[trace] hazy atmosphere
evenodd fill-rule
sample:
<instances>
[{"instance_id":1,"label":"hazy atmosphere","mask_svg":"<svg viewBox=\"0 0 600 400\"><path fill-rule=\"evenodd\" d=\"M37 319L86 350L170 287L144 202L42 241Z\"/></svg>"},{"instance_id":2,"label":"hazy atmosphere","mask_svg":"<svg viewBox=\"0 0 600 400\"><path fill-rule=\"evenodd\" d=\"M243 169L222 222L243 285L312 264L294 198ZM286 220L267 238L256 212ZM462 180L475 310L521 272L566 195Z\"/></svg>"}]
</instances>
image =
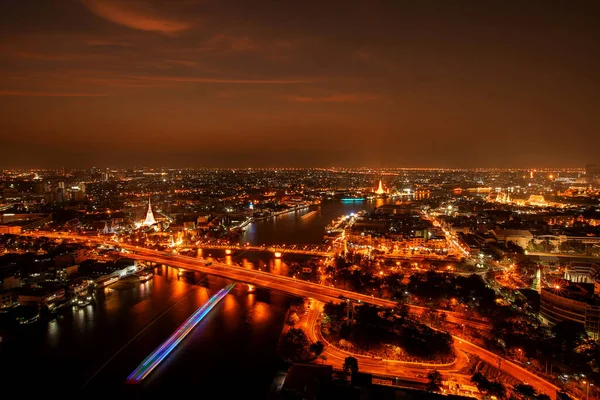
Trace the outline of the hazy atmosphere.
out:
<instances>
[{"instance_id":1,"label":"hazy atmosphere","mask_svg":"<svg viewBox=\"0 0 600 400\"><path fill-rule=\"evenodd\" d=\"M0 7L0 167L180 166L195 167L325 166L464 167L578 167L598 161L600 109L598 2L508 1L241 1L175 0L171 1L65 0L57 1L3 0Z\"/></svg>"}]
</instances>

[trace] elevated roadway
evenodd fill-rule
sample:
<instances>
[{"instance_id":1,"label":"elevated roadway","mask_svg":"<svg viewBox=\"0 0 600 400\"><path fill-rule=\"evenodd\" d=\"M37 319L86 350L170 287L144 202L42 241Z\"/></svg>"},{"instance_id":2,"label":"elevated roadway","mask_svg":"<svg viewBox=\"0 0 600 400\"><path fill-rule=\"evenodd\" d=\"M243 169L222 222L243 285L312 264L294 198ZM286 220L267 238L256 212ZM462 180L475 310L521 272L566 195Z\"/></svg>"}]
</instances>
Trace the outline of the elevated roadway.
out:
<instances>
[{"instance_id":1,"label":"elevated roadway","mask_svg":"<svg viewBox=\"0 0 600 400\"><path fill-rule=\"evenodd\" d=\"M200 243L194 246L185 246L184 249L219 249L237 251L253 251L277 253L288 254L294 254L309 255L325 257L333 256L335 253L331 251L312 249L298 249L274 246L252 246L240 245L241 246L201 244Z\"/></svg>"},{"instance_id":2,"label":"elevated roadway","mask_svg":"<svg viewBox=\"0 0 600 400\"><path fill-rule=\"evenodd\" d=\"M346 301L357 303L364 303L389 308L397 306L397 302L333 287L257 270L247 269L237 266L214 261L209 264L208 260L161 251L154 250L132 245L113 242L100 237L92 237L77 235L68 235L44 232L36 232L29 235L99 244L113 245L129 251L124 256L134 259L168 265L188 270L192 270L283 292L294 295L313 298L324 302L335 301L333 302ZM444 310L448 322L468 325L476 329L489 330L490 326L487 321L470 317L463 314ZM428 307L410 305L411 311L418 314L428 310Z\"/></svg>"},{"instance_id":3,"label":"elevated roadway","mask_svg":"<svg viewBox=\"0 0 600 400\"><path fill-rule=\"evenodd\" d=\"M397 302L366 295L345 290L257 270L252 270L217 262L148 249L132 245L112 243L103 238L35 232L28 235L38 236L100 244L110 244L118 246L129 251L126 256L134 259L169 265L180 268L197 271L234 280L299 296L311 298L324 302L333 301L347 301L377 305L383 307L395 307ZM545 393L552 398L556 397L558 387L520 366L502 358L499 363L499 356L474 344L454 336L456 350L476 354L482 360L493 365L500 365L501 370L535 387L538 392ZM446 311L448 322L468 325L480 329L489 329L489 325L483 321L477 321L460 314ZM373 359L374 365L379 365L380 371L393 376L397 369L391 370L389 365ZM411 311L421 312L428 309L424 307L411 306ZM370 365L371 361L365 360L363 364ZM408 367L402 366L396 368L403 368L408 371Z\"/></svg>"}]
</instances>

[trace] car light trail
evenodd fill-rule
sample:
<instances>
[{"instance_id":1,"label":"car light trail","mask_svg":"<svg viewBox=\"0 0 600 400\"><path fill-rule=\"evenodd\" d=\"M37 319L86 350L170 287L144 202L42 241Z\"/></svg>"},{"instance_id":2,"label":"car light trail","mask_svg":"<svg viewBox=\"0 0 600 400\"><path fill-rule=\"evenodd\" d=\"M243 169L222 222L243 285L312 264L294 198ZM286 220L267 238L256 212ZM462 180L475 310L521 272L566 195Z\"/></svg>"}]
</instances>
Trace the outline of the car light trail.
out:
<instances>
[{"instance_id":1,"label":"car light trail","mask_svg":"<svg viewBox=\"0 0 600 400\"><path fill-rule=\"evenodd\" d=\"M158 365L185 337L212 309L216 305L221 301L235 285L235 282L223 288L200 307L164 342L147 357L127 378L126 383L131 384L138 384L152 372Z\"/></svg>"}]
</instances>

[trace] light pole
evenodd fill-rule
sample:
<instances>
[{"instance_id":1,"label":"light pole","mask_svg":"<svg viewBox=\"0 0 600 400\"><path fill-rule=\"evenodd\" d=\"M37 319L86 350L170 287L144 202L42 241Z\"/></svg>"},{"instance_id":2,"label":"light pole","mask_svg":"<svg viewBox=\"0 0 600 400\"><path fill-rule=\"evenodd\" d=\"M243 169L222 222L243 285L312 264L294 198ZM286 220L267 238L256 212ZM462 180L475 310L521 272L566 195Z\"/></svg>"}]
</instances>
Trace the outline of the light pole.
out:
<instances>
[{"instance_id":1,"label":"light pole","mask_svg":"<svg viewBox=\"0 0 600 400\"><path fill-rule=\"evenodd\" d=\"M594 385L592 384L588 381L583 381L584 384L586 384L586 400L589 400L589 390L591 385Z\"/></svg>"},{"instance_id":2,"label":"light pole","mask_svg":"<svg viewBox=\"0 0 600 400\"><path fill-rule=\"evenodd\" d=\"M350 299L346 299L347 305L347 325L350 326L351 326L351 312L353 315L352 303Z\"/></svg>"}]
</instances>

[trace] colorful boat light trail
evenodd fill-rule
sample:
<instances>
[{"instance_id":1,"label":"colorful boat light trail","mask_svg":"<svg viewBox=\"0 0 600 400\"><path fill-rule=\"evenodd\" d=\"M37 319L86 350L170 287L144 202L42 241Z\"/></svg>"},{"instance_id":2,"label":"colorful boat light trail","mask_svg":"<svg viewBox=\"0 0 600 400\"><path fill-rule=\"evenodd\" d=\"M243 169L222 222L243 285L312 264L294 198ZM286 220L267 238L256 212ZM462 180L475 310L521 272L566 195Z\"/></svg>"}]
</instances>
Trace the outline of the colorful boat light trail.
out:
<instances>
[{"instance_id":1,"label":"colorful boat light trail","mask_svg":"<svg viewBox=\"0 0 600 400\"><path fill-rule=\"evenodd\" d=\"M128 376L126 383L131 384L138 384L152 372L158 365L186 336L229 292L235 286L235 282L225 287L213 296L193 313L171 336L156 349Z\"/></svg>"}]
</instances>

